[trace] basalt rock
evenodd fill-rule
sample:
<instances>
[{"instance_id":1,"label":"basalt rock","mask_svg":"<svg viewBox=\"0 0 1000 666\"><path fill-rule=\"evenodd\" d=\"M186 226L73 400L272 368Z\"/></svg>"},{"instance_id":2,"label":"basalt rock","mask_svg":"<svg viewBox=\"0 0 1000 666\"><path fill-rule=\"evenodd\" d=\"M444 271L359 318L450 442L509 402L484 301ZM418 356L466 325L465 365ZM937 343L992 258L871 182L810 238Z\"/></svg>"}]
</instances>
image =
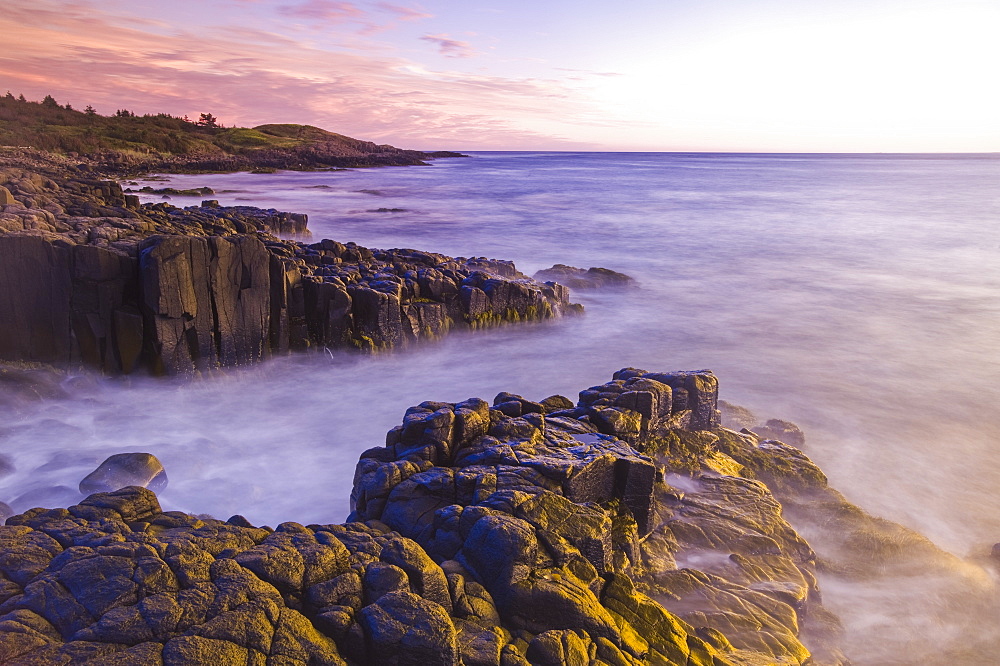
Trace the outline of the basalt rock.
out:
<instances>
[{"instance_id":1,"label":"basalt rock","mask_svg":"<svg viewBox=\"0 0 1000 666\"><path fill-rule=\"evenodd\" d=\"M11 200L0 208L0 317L6 324L0 331L0 359L66 365L85 364L111 374L127 374L143 369L159 374L182 374L255 363L273 354L308 348L383 350L436 338L455 328L476 328L508 322L544 319L573 311L566 288L555 283L541 284L519 273L512 263L481 258L455 258L413 250L376 250L329 240L311 244L276 238L273 233L307 234L307 216L242 206L220 207L215 200L182 209L163 203L141 205L113 182L8 169L0 171L0 183Z\"/></svg>"},{"instance_id":2,"label":"basalt rock","mask_svg":"<svg viewBox=\"0 0 1000 666\"><path fill-rule=\"evenodd\" d=\"M0 531L0 661L8 664L65 663L97 658L116 663L189 663L514 664L684 664L690 666L753 664L848 664L839 647L839 622L821 603L817 573L849 560L860 565L837 574L872 578L881 568L954 563L950 557L902 527L866 515L829 488L821 472L797 449L785 443L717 426L717 382L710 372L651 373L627 367L609 382L584 391L575 406L555 396L537 402L512 393L457 403L425 402L410 409L381 445L360 455L347 524L257 528L238 515L226 521L162 511L152 491L136 486L94 495L67 509L34 509L8 519ZM822 558L788 520L788 514L820 538L826 549ZM615 433L604 412L614 409L639 426ZM869 550L861 560L851 547Z\"/></svg>"}]
</instances>

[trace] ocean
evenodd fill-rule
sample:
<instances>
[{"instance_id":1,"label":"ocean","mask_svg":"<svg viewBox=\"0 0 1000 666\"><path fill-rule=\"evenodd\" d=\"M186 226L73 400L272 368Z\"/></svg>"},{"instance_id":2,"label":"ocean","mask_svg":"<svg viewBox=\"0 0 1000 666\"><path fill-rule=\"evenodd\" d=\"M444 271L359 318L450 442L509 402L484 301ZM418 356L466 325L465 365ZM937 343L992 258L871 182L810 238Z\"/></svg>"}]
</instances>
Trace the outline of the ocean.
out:
<instances>
[{"instance_id":1,"label":"ocean","mask_svg":"<svg viewBox=\"0 0 1000 666\"><path fill-rule=\"evenodd\" d=\"M454 255L512 259L527 275L557 263L610 268L636 278L637 289L573 293L586 315L451 336L417 348L372 356L324 350L193 380L109 379L80 374L63 383L61 397L21 403L3 415L3 448L16 469L1 481L2 499L19 509L69 500L81 478L112 452L146 451L162 459L171 483L160 496L164 508L226 518L238 512L257 524L340 522L346 517L355 461L362 450L379 445L407 407L425 400L456 401L510 391L537 400L558 392L570 397L627 366L660 371L711 368L720 379L720 398L749 408L759 417L792 420L806 432L805 451L849 499L870 512L916 529L961 558L981 555L1000 539L1000 171L1000 155L874 155L484 152L416 167L302 173L182 175L138 185L213 188L221 205L251 205L308 213L314 239L331 238L377 248L407 247ZM864 603L863 621L847 620L857 663L877 663L872 627L889 646L909 645L938 621L910 608L895 616L855 590L835 590L824 597L842 615ZM201 202L173 197L175 206Z\"/></svg>"}]
</instances>

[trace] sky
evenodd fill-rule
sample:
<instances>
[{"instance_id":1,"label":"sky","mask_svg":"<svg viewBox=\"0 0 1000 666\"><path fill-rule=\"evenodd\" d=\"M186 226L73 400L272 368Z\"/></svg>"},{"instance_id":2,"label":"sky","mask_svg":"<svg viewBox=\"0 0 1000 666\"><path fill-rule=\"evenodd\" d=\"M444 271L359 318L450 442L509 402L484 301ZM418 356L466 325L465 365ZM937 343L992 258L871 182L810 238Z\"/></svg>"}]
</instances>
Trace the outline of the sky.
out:
<instances>
[{"instance_id":1,"label":"sky","mask_svg":"<svg viewBox=\"0 0 1000 666\"><path fill-rule=\"evenodd\" d=\"M136 113L213 114L225 125L249 126L277 122L310 124L359 138L422 150L586 150L784 152L1000 152L1000 0L574 0L390 0L5 0L0 16L0 87L37 101L48 94L79 109L89 104L105 115L124 107Z\"/></svg>"}]
</instances>

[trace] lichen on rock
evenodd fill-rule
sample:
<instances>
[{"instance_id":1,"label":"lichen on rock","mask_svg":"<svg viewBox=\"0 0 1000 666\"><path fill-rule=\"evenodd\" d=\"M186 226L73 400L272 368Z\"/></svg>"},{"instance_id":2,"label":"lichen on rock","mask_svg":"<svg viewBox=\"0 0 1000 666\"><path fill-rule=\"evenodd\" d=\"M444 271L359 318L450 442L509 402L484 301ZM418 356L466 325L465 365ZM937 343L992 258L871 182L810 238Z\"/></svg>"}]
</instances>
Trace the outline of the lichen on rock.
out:
<instances>
[{"instance_id":1,"label":"lichen on rock","mask_svg":"<svg viewBox=\"0 0 1000 666\"><path fill-rule=\"evenodd\" d=\"M802 453L790 446L718 426L717 381L710 372L650 373L627 367L607 383L584 390L576 404L560 395L534 401L509 393L457 403L425 402L410 409L382 445L361 453L352 494L353 511L346 524L255 527L239 515L225 521L162 510L153 491L135 486L92 496L68 509L34 509L10 518L0 532L0 661L16 664L76 662L99 658L124 663L173 663L572 664L847 664L838 646L839 623L821 603L816 573L824 563L784 517L782 501L802 511L817 497L840 512L843 528L871 534L889 529L846 504ZM616 422L603 417L611 409L622 415Z\"/></svg>"}]
</instances>

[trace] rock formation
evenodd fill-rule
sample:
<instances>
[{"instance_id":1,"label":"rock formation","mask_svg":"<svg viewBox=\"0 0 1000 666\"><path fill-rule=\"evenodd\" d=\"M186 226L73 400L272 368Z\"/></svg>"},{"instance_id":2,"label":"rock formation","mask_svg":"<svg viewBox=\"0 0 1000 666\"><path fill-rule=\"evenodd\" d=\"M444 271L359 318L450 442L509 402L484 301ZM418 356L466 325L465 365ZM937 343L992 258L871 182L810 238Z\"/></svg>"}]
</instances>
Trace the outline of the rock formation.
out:
<instances>
[{"instance_id":1,"label":"rock formation","mask_svg":"<svg viewBox=\"0 0 1000 666\"><path fill-rule=\"evenodd\" d=\"M0 359L65 365L82 363L110 373L130 373L142 368L161 374L188 373L256 362L270 355L308 347L384 349L440 336L453 327L480 327L510 321L543 319L572 311L565 286L539 283L519 273L510 262L450 257L412 250L375 250L328 240L311 244L277 238L273 234L303 234L307 216L246 207L220 207L215 200L181 209L166 203L139 205L136 197L124 194L116 183L83 177L49 176L21 169L0 170L0 183L13 202L0 206L0 329Z\"/></svg>"},{"instance_id":2,"label":"rock formation","mask_svg":"<svg viewBox=\"0 0 1000 666\"><path fill-rule=\"evenodd\" d=\"M161 462L154 456L148 453L135 452L114 454L102 462L96 470L85 477L79 484L80 493L87 495L102 492L110 492L129 486L138 486L158 492L166 488L168 481L167 476Z\"/></svg>"},{"instance_id":3,"label":"rock formation","mask_svg":"<svg viewBox=\"0 0 1000 666\"><path fill-rule=\"evenodd\" d=\"M508 392L497 395L492 405L475 398L458 403L426 402L411 408L382 445L361 453L352 494L353 511L346 524L253 526L239 515L224 521L161 510L153 491L135 486L93 495L69 509L34 509L10 518L0 530L0 662L14 664L76 663L91 659L115 664L266 663L515 665L519 664L847 664L838 646L839 622L820 602L816 568L837 566L837 554L824 563L786 519L783 504L804 525L823 525L837 539L867 550L851 575L870 576L892 558L949 563L947 556L907 529L866 515L829 488L822 473L794 446L719 426L716 378L708 371L657 373L625 368L608 383L583 390L577 403L557 395L536 402Z\"/></svg>"},{"instance_id":4,"label":"rock formation","mask_svg":"<svg viewBox=\"0 0 1000 666\"><path fill-rule=\"evenodd\" d=\"M592 267L586 270L562 264L556 264L550 268L541 270L535 273L533 279L540 281L553 281L573 289L595 289L609 287L629 287L635 285L635 280L630 276L606 268Z\"/></svg>"}]
</instances>

